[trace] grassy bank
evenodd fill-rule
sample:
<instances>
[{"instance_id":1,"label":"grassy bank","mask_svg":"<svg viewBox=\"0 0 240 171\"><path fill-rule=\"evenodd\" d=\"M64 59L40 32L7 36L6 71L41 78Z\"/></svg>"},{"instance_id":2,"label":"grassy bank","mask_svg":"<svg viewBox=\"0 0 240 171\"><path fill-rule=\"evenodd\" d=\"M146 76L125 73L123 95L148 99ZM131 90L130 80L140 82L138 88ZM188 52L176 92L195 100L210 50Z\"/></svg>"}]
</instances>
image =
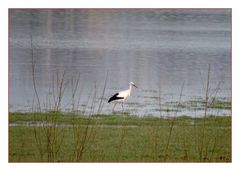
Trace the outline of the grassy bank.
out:
<instances>
[{"instance_id":1,"label":"grassy bank","mask_svg":"<svg viewBox=\"0 0 240 171\"><path fill-rule=\"evenodd\" d=\"M198 118L182 117L172 118L142 117L123 115L118 114L112 115L107 115L101 114L89 116L84 116L71 114L49 113L36 113L32 114L14 113L10 113L10 124L17 124L14 126L10 126L10 146L9 161L12 162L231 162L231 152L230 137L231 139L230 117L222 117L210 116L206 118L204 123L204 118ZM170 137L169 132L172 124L174 124ZM40 126L35 123L41 123Z\"/></svg>"},{"instance_id":2,"label":"grassy bank","mask_svg":"<svg viewBox=\"0 0 240 171\"><path fill-rule=\"evenodd\" d=\"M9 119L11 123L34 123L49 122L51 123L54 118L55 123L60 124L73 124L76 120L78 124L86 125L90 123L94 124L103 125L125 125L146 126L148 125L153 126L169 126L169 122L173 119L171 118L162 118L151 116L145 116L141 117L134 115L120 114L122 113L112 114L98 114L87 116L89 115L76 115L71 113L65 114L61 113L49 112L47 113L11 113ZM203 123L204 117L198 117L196 118L185 116L174 117L175 126L181 126L182 124L191 126L201 126ZM226 127L230 126L230 117L226 116L208 116L206 120L206 124L212 127L216 126L217 127L222 126Z\"/></svg>"}]
</instances>

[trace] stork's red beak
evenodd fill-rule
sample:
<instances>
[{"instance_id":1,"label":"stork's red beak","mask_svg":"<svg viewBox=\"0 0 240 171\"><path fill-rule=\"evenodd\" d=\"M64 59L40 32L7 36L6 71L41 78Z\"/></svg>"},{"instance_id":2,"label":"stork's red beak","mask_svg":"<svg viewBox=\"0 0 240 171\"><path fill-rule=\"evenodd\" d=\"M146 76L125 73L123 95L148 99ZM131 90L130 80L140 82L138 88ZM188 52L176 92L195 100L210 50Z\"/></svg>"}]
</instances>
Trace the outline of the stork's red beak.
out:
<instances>
[{"instance_id":1,"label":"stork's red beak","mask_svg":"<svg viewBox=\"0 0 240 171\"><path fill-rule=\"evenodd\" d=\"M137 88L139 88L134 84L132 85Z\"/></svg>"}]
</instances>

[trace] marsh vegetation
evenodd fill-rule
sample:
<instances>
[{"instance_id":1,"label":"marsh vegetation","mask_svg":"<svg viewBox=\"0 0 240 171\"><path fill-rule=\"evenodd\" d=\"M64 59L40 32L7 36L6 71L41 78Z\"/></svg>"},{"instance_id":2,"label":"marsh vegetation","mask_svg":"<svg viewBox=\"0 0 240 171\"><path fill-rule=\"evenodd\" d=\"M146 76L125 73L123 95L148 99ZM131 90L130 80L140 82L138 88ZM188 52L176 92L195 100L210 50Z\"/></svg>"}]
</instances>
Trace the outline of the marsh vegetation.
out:
<instances>
[{"instance_id":1,"label":"marsh vegetation","mask_svg":"<svg viewBox=\"0 0 240 171\"><path fill-rule=\"evenodd\" d=\"M32 104L32 111L27 113L14 112L10 113L10 142L9 161L12 162L231 162L231 120L230 116L220 116L210 113L208 109L215 108L220 109L224 108L228 109L232 107L229 102L218 99L216 95L220 88L210 89L210 64L204 84L205 86L205 94L201 100L184 102L182 100L184 86L183 82L179 93L178 100L166 104L161 102L161 91L156 99L159 105L158 111L160 116L147 115L143 116L132 115L130 111L118 112L111 114L102 114L102 108L106 99L105 94L108 79L108 75L106 75L103 88L100 92L101 98L97 101L97 93L99 93L95 83L94 88L89 97L88 102L84 105L79 105L79 98L81 95L79 77L75 78L66 79L65 72L56 74L52 79L52 83L50 87L52 94L47 96L47 102L40 101L38 97L38 90L34 72L35 64L33 61L32 66L32 77L35 94ZM201 108L204 114L203 117L191 117L177 114L180 110L190 108ZM61 111L62 101L65 91L72 91L70 101L71 111L67 112ZM42 106L47 106L48 110L42 110ZM128 105L138 105L136 102ZM166 112L169 115L163 115L162 112Z\"/></svg>"},{"instance_id":2,"label":"marsh vegetation","mask_svg":"<svg viewBox=\"0 0 240 171\"><path fill-rule=\"evenodd\" d=\"M216 13L208 10L180 10L179 12L170 10L150 10L146 11L122 10L68 10L44 10L17 10L11 9L10 14L11 49L10 78L9 148L9 162L231 162L231 89L229 72L231 67L228 56L231 50L230 45L230 10L220 10ZM139 91L134 92L134 99L126 102L125 112L118 110L114 113L110 113L111 106L106 104L110 94L123 88L124 82L129 79L137 80L141 83ZM127 67L123 69L122 64ZM20 105L19 109L14 107Z\"/></svg>"},{"instance_id":3,"label":"marsh vegetation","mask_svg":"<svg viewBox=\"0 0 240 171\"><path fill-rule=\"evenodd\" d=\"M38 97L38 90L34 70L36 64L32 61L32 77L35 94L33 99L31 112L14 112L10 113L10 142L9 161L12 162L231 162L231 120L230 116L220 116L209 113L209 109L214 108L231 108L231 103L218 99L216 95L220 88L210 89L210 65L204 82L205 88L205 94L202 99L203 100L183 102L182 99L184 87L184 83L182 84L177 101L166 103L161 102L161 91L156 99L159 105L158 110L159 116L146 115L142 116L132 115L130 111L118 112L111 114L102 114L102 108L106 100L105 93L108 77L106 74L103 90L99 93L95 83L93 90L90 95L88 101L85 105L79 105L79 97L81 97L79 78L80 74L77 78L66 79L65 72L56 74L52 79L52 83L50 87L52 94L47 96L47 102L41 102ZM200 108L204 111L203 117L191 117L177 114L181 109ZM61 111L62 101L65 91L71 91L70 103L72 111L66 112ZM97 93L101 94L101 98L97 100ZM138 103L129 103L128 105L136 106ZM42 110L42 106L47 106L48 110ZM163 115L162 112L166 112L169 115Z\"/></svg>"},{"instance_id":4,"label":"marsh vegetation","mask_svg":"<svg viewBox=\"0 0 240 171\"><path fill-rule=\"evenodd\" d=\"M50 113L31 113L27 114L23 113L12 113L10 116L10 149L9 158L10 162L91 162L231 162L231 147L230 140L231 130L230 123L231 121L229 117L211 116L205 118L205 127L204 124L204 118L179 117L175 118L174 125L171 129L172 118L145 117L117 114L110 115L100 114L89 116L81 116L72 114ZM205 128L205 136L202 147L201 144L202 132ZM172 128L172 133L171 138L168 143L169 132ZM46 114L49 118L46 122Z\"/></svg>"}]
</instances>

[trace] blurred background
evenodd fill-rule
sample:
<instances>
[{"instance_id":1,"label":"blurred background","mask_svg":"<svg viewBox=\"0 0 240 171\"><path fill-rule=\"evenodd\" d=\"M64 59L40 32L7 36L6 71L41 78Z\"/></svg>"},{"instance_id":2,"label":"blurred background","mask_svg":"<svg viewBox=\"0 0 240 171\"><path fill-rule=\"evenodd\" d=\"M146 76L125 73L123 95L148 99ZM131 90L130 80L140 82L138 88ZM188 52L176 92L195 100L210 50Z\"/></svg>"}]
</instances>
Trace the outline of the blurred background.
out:
<instances>
[{"instance_id":1,"label":"blurred background","mask_svg":"<svg viewBox=\"0 0 240 171\"><path fill-rule=\"evenodd\" d=\"M209 64L211 68L209 81L212 98L225 105L210 108L210 114L217 115L230 115L231 89L231 9L137 9L133 10L125 9L117 10L109 9L105 10L101 9L31 10L9 9L9 30L10 52L9 62L10 100L10 112L31 112L37 102L33 87L32 55L34 57L36 86L43 111L52 108L57 85L64 76L64 94L62 98L60 107L63 112L71 111L73 107L73 99L75 104L74 109L80 113L82 109L90 110L89 100L95 99L96 106L102 102L102 113L111 113L112 105L107 103L108 98L117 92L128 88L129 81L133 81L139 88L133 90L131 97L127 99L125 106L126 112L134 115L143 116L149 115L160 116L173 115L174 109L179 98L182 85L184 84L181 100L181 106L177 115L203 116L204 112L202 103L204 99ZM78 83L78 87L73 98L74 87ZM116 109L122 111L119 105Z\"/></svg>"}]
</instances>

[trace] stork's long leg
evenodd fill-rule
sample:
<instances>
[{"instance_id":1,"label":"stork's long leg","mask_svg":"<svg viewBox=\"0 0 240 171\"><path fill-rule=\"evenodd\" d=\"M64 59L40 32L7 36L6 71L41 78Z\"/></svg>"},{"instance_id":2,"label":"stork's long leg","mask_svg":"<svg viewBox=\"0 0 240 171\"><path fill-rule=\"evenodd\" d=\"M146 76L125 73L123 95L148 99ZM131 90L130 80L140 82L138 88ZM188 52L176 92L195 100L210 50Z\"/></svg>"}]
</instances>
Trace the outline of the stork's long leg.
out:
<instances>
[{"instance_id":1,"label":"stork's long leg","mask_svg":"<svg viewBox=\"0 0 240 171\"><path fill-rule=\"evenodd\" d=\"M124 110L123 105L123 101L122 104L122 113Z\"/></svg>"},{"instance_id":2,"label":"stork's long leg","mask_svg":"<svg viewBox=\"0 0 240 171\"><path fill-rule=\"evenodd\" d=\"M116 103L114 103L112 111L113 114L114 110L114 109L116 105Z\"/></svg>"}]
</instances>

